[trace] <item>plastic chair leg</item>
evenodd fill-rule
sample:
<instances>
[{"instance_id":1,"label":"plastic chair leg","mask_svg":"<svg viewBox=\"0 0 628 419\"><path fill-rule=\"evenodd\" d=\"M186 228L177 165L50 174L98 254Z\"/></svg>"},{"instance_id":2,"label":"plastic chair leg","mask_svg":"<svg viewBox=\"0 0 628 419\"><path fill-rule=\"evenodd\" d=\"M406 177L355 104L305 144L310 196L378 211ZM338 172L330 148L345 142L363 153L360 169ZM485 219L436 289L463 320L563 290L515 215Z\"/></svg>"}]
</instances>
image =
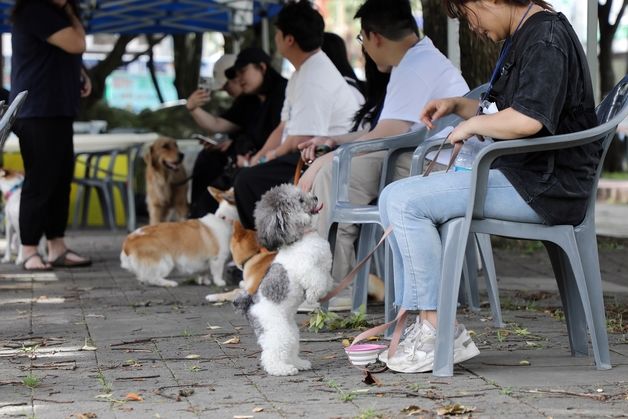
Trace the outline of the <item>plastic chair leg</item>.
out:
<instances>
[{"instance_id":1,"label":"plastic chair leg","mask_svg":"<svg viewBox=\"0 0 628 419\"><path fill-rule=\"evenodd\" d=\"M501 328L505 326L503 322L498 288L494 261L490 237L488 234L476 233L475 237L479 250L482 261L484 275L486 283L486 287L494 323L495 326Z\"/></svg>"},{"instance_id":2,"label":"plastic chair leg","mask_svg":"<svg viewBox=\"0 0 628 419\"><path fill-rule=\"evenodd\" d=\"M597 242L594 225L590 225L588 228L576 233L576 238L580 256L582 261L584 275L587 285L588 297L592 315L592 324L590 328L594 353L596 356L597 369L602 370L610 369L611 366L605 315L602 284L597 247Z\"/></svg>"},{"instance_id":3,"label":"plastic chair leg","mask_svg":"<svg viewBox=\"0 0 628 419\"><path fill-rule=\"evenodd\" d=\"M366 309L368 296L368 279L370 271L370 259L364 265L360 271L358 272L354 281L352 311L357 313L363 304ZM361 261L370 251L374 243L373 237L376 224L362 224L360 229L356 260Z\"/></svg>"},{"instance_id":4,"label":"plastic chair leg","mask_svg":"<svg viewBox=\"0 0 628 419\"><path fill-rule=\"evenodd\" d=\"M442 264L442 279L439 291L438 314L438 322L436 334L435 354L433 376L448 377L453 375L453 349L455 322L458 292L451 290L459 290L467 239L463 234L464 219L458 218L450 221L443 225L440 232L443 251L441 260L449 262Z\"/></svg>"}]
</instances>

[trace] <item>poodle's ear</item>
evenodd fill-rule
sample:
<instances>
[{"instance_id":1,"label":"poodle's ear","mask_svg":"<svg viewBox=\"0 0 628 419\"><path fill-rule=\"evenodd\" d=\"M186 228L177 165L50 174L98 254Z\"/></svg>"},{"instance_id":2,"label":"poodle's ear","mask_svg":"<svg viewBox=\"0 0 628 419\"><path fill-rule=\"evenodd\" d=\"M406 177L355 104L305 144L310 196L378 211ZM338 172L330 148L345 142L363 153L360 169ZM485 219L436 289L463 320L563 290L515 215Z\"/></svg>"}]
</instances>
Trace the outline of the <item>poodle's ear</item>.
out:
<instances>
[{"instance_id":1,"label":"poodle's ear","mask_svg":"<svg viewBox=\"0 0 628 419\"><path fill-rule=\"evenodd\" d=\"M255 214L256 221L257 239L259 244L269 250L275 250L286 242L281 238L286 235L286 221L283 212L279 211L270 212L268 208L263 209L257 204ZM258 219L263 221L261 222L257 222Z\"/></svg>"}]
</instances>

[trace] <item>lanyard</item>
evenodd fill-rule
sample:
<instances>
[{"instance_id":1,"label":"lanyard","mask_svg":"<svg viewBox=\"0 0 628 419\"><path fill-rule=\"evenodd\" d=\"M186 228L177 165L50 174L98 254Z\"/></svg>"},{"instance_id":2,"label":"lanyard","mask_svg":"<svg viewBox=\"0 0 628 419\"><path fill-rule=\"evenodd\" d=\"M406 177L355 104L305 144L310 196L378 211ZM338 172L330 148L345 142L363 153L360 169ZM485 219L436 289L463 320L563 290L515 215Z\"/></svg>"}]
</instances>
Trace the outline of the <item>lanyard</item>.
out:
<instances>
[{"instance_id":1,"label":"lanyard","mask_svg":"<svg viewBox=\"0 0 628 419\"><path fill-rule=\"evenodd\" d=\"M502 69L504 62L510 51L512 44L512 38L516 33L518 31L529 12L534 3L531 1L526 11L522 17L515 30L511 36L508 36L501 51L496 64L495 68L493 70L490 80L488 84L488 88L485 93L481 96L480 105L477 114L481 114L482 106L484 100L490 93L497 78L499 73Z\"/></svg>"}]
</instances>

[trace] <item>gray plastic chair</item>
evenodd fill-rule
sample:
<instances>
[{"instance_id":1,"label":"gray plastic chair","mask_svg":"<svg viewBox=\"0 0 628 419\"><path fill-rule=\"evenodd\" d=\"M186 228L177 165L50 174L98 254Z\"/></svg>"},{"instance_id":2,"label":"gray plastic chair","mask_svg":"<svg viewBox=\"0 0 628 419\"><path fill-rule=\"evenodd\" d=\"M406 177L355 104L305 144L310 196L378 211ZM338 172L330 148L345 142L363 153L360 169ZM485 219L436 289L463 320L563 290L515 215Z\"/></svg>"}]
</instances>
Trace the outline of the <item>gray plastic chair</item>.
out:
<instances>
[{"instance_id":1,"label":"gray plastic chair","mask_svg":"<svg viewBox=\"0 0 628 419\"><path fill-rule=\"evenodd\" d=\"M378 208L376 204L366 205L357 205L349 202L349 187L352 158L364 154L381 151L387 152L382 169L379 188L380 192L388 184L392 182L398 158L405 153L411 152L428 137L440 131L448 126L456 125L460 120L458 116L452 115L437 121L435 129L429 131L424 128L414 132L398 136L368 141L343 144L334 153L332 165L332 182L329 237L333 252L338 223L362 224L358 241L357 260L363 259L374 246L376 232L382 227ZM386 289L385 296L385 322L392 320L396 314L393 302L394 296L394 284L392 273L391 253L386 242L385 257L384 280ZM356 313L363 304L366 308L370 264L366 263L358 274L354 282L353 291L352 311ZM482 85L467 93L465 97L478 98L486 89L487 85Z\"/></svg>"},{"instance_id":2,"label":"gray plastic chair","mask_svg":"<svg viewBox=\"0 0 628 419\"><path fill-rule=\"evenodd\" d=\"M606 153L619 123L628 116L628 76L626 76L603 101L597 109L598 119L601 123L598 127L575 133L524 140L517 140L497 142L481 150L473 164L470 196L475 198L469 203L465 216L448 221L441 229L443 248L443 267L438 309L438 321L433 375L438 376L453 376L453 346L456 310L456 297L452 291L460 288L460 279L469 233L479 233L542 241L549 254L564 308L572 355L588 355L587 327L590 333L595 362L598 370L611 369L595 226L595 205L597 185ZM531 152L555 150L587 144L595 141L602 141L603 152L596 172L594 185L590 193L586 216L579 225L550 225L523 223L484 218L484 206L489 169L493 161L500 156Z\"/></svg>"},{"instance_id":3,"label":"gray plastic chair","mask_svg":"<svg viewBox=\"0 0 628 419\"><path fill-rule=\"evenodd\" d=\"M26 90L19 93L14 99L6 111L2 115L0 119L0 153L3 151L4 145L9 136L13 125L17 116L19 110L24 103L28 95L28 91Z\"/></svg>"}]
</instances>

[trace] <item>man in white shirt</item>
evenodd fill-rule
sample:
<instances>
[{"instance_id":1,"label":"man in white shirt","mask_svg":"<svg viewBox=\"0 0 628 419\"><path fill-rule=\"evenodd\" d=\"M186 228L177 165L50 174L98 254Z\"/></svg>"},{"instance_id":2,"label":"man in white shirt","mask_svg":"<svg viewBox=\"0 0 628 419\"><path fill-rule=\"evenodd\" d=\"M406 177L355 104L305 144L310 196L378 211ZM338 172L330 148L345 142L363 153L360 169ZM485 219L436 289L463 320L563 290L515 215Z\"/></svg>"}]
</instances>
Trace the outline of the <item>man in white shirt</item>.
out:
<instances>
[{"instance_id":1,"label":"man in white shirt","mask_svg":"<svg viewBox=\"0 0 628 419\"><path fill-rule=\"evenodd\" d=\"M436 49L428 37L421 38L408 0L367 0L356 13L355 18L361 19L362 29L358 37L365 50L382 71L392 68L382 112L374 128L366 133L352 133L338 137L313 139L300 145L305 160L314 160L301 179L300 186L306 190L312 189L324 206L319 216L317 229L321 235L327 236L329 228L329 208L335 204L329 201L331 192L331 152L315 160L314 147L323 144L333 147L351 141L363 141L399 135L417 130L423 126L419 119L419 113L426 103L432 99L464 95L469 89L460 72L447 58ZM378 197L380 176L386 152L378 152L354 158L351 165L351 181L349 189L349 198L352 203L366 205ZM357 225L339 225L336 239L333 275L336 281L342 279L355 263L354 242L358 233ZM411 152L398 158L395 174L396 178L408 177L411 160Z\"/></svg>"},{"instance_id":2,"label":"man in white shirt","mask_svg":"<svg viewBox=\"0 0 628 419\"><path fill-rule=\"evenodd\" d=\"M330 60L320 49L323 40L324 22L322 17L307 0L286 4L277 17L275 41L278 51L293 64L296 70L288 82L282 116L282 121L268 138L263 148L250 159L249 164L254 167L245 168L236 177L234 185L237 208L243 227L254 229L253 211L256 203L264 192L277 185L292 182L296 167L300 157L296 146L317 136L337 135L348 131L352 124L352 119L359 105L348 84Z\"/></svg>"}]
</instances>

